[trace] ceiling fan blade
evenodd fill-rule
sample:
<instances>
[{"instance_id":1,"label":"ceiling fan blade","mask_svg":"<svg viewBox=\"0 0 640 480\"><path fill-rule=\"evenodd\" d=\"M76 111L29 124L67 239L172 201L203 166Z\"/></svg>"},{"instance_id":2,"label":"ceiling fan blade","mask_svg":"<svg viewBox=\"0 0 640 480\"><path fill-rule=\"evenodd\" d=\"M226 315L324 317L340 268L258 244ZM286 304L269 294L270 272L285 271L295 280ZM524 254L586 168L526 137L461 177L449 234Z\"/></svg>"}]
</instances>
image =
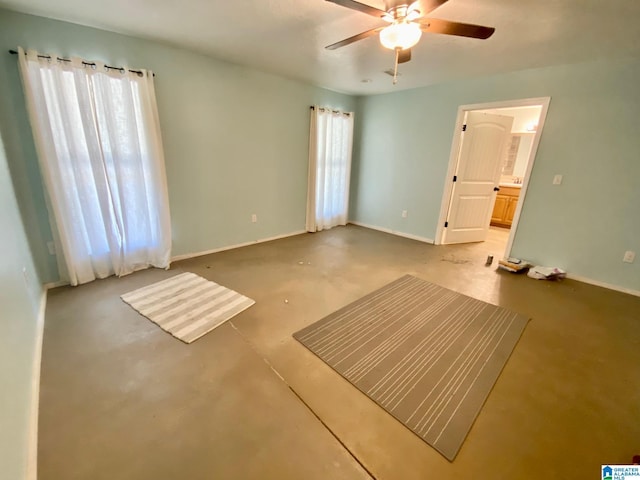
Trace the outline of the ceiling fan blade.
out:
<instances>
[{"instance_id":1,"label":"ceiling fan blade","mask_svg":"<svg viewBox=\"0 0 640 480\"><path fill-rule=\"evenodd\" d=\"M448 1L449 0L423 0L419 3L418 8L423 16L431 12Z\"/></svg>"},{"instance_id":2,"label":"ceiling fan blade","mask_svg":"<svg viewBox=\"0 0 640 480\"><path fill-rule=\"evenodd\" d=\"M480 39L488 39L494 32L496 28L444 20L431 18L422 18L417 21L424 32L459 36Z\"/></svg>"},{"instance_id":3,"label":"ceiling fan blade","mask_svg":"<svg viewBox=\"0 0 640 480\"><path fill-rule=\"evenodd\" d=\"M400 50L398 58L398 63L405 63L411 60L411 50L409 47L408 49Z\"/></svg>"},{"instance_id":4,"label":"ceiling fan blade","mask_svg":"<svg viewBox=\"0 0 640 480\"><path fill-rule=\"evenodd\" d=\"M365 4L358 2L354 0L326 0L332 3L364 13L373 16L380 18L384 17L387 13L387 12Z\"/></svg>"},{"instance_id":5,"label":"ceiling fan blade","mask_svg":"<svg viewBox=\"0 0 640 480\"><path fill-rule=\"evenodd\" d=\"M366 31L348 38L336 43L324 47L329 50L334 50L341 47L345 46L360 40L367 38L376 34L380 32L384 27L380 27Z\"/></svg>"}]
</instances>

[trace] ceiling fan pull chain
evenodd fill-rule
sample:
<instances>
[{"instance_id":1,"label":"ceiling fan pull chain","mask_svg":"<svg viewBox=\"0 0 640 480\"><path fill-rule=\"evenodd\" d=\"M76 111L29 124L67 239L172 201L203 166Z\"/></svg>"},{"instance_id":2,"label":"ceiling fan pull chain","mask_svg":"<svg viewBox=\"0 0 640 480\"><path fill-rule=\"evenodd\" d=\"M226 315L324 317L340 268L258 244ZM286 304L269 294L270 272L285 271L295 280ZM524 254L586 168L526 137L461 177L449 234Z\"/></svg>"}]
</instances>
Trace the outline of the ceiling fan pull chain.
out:
<instances>
[{"instance_id":1,"label":"ceiling fan pull chain","mask_svg":"<svg viewBox=\"0 0 640 480\"><path fill-rule=\"evenodd\" d=\"M395 64L394 68L393 85L397 84L397 80L398 64L400 50L401 49L397 48L395 50Z\"/></svg>"}]
</instances>

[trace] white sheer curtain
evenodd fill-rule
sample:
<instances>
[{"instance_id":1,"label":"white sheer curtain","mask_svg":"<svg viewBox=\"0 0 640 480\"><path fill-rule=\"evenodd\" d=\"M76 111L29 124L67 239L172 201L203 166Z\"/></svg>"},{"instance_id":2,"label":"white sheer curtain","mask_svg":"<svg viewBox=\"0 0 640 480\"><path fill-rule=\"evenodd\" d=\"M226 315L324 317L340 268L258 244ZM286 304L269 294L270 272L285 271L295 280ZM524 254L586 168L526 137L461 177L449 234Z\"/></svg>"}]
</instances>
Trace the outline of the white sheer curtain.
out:
<instances>
[{"instance_id":1,"label":"white sheer curtain","mask_svg":"<svg viewBox=\"0 0 640 480\"><path fill-rule=\"evenodd\" d=\"M311 111L308 186L306 226L307 231L314 232L340 225L345 225L347 221L353 134L353 114L315 106Z\"/></svg>"},{"instance_id":2,"label":"white sheer curtain","mask_svg":"<svg viewBox=\"0 0 640 480\"><path fill-rule=\"evenodd\" d=\"M170 262L171 236L166 176L152 72L142 70L138 73L107 69L99 63L92 67L75 58L68 62L38 57L37 52L19 50L19 65L42 175L46 190L58 256L62 258L60 276L75 285L114 274L123 275L148 266L167 268Z\"/></svg>"}]
</instances>

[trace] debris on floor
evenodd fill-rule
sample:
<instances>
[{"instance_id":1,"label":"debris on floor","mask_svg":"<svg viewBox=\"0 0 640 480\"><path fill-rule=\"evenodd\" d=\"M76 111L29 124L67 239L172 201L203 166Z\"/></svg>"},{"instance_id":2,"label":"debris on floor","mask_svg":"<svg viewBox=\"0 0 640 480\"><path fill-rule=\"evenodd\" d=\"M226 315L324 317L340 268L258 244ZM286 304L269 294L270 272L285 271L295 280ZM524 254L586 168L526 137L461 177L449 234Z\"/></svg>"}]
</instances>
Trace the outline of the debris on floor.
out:
<instances>
[{"instance_id":1,"label":"debris on floor","mask_svg":"<svg viewBox=\"0 0 640 480\"><path fill-rule=\"evenodd\" d=\"M443 257L439 260L442 261L449 262L455 264L468 264L473 262L469 259L463 258L459 258L452 254L447 257Z\"/></svg>"},{"instance_id":2,"label":"debris on floor","mask_svg":"<svg viewBox=\"0 0 640 480\"><path fill-rule=\"evenodd\" d=\"M559 268L555 267L533 266L529 271L527 275L531 278L537 279L554 280L562 279L566 277L566 272Z\"/></svg>"},{"instance_id":3,"label":"debris on floor","mask_svg":"<svg viewBox=\"0 0 640 480\"><path fill-rule=\"evenodd\" d=\"M503 259L499 260L498 264L498 268L504 270L508 271L512 273L518 273L523 271L532 266L530 263L518 258L510 257L507 259Z\"/></svg>"}]
</instances>

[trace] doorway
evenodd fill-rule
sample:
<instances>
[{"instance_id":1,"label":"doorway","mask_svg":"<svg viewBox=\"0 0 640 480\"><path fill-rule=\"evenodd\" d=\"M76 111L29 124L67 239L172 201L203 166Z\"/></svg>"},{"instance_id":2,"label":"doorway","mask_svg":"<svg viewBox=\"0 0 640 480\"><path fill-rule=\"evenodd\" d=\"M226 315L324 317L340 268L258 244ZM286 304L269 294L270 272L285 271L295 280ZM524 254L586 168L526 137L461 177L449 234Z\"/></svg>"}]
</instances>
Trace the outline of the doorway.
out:
<instances>
[{"instance_id":1,"label":"doorway","mask_svg":"<svg viewBox=\"0 0 640 480\"><path fill-rule=\"evenodd\" d=\"M505 258L509 257L515 235L548 108L551 97L544 97L459 106L443 197L435 244L459 243L488 241L501 244ZM487 145L489 140L495 142L495 130L484 128L493 139L478 140L482 130L474 127L480 119L486 118L485 123L497 122L500 117L511 117L512 125L509 131L503 132L503 144L492 150L497 157L490 166L479 162L486 162L478 152L480 145ZM466 218L459 207L461 195L468 200L469 205L476 201L475 207L466 209ZM485 179L464 178L468 171L475 172L486 171ZM484 184L485 193L463 196L470 187L477 188ZM471 225L468 221L470 211L474 211L475 217ZM466 129L468 121L476 133ZM484 204L478 200L485 196Z\"/></svg>"}]
</instances>

